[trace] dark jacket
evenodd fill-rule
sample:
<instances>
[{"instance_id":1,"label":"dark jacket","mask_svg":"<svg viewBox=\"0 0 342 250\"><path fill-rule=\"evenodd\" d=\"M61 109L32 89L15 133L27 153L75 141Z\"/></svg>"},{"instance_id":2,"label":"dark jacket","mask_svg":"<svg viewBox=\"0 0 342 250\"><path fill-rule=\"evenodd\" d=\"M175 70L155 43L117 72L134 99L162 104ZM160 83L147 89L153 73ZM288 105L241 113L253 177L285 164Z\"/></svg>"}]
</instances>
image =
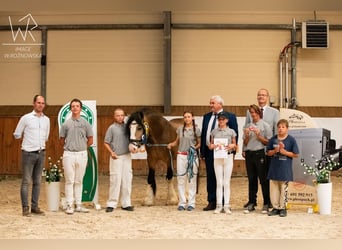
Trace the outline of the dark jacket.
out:
<instances>
[{"instance_id":1,"label":"dark jacket","mask_svg":"<svg viewBox=\"0 0 342 250\"><path fill-rule=\"evenodd\" d=\"M204 157L210 152L212 152L213 151L209 150L206 144L206 136L208 128L208 124L212 115L212 112L208 112L210 113L206 113L203 117L202 124L201 144L201 156ZM227 125L236 132L236 144L238 141L238 125L236 115L232 113L225 111L222 112L226 113L229 118L228 119L228 123Z\"/></svg>"}]
</instances>

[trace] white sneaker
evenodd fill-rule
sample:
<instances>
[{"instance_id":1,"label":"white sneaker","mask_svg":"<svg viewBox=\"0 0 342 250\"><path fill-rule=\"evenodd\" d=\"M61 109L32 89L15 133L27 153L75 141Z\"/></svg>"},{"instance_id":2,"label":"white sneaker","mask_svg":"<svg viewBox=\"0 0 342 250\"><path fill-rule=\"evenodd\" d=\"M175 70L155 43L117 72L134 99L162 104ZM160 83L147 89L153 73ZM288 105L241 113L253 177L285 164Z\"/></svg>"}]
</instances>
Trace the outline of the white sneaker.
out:
<instances>
[{"instance_id":1,"label":"white sneaker","mask_svg":"<svg viewBox=\"0 0 342 250\"><path fill-rule=\"evenodd\" d=\"M90 210L86 208L81 206L77 206L75 210L75 212L88 213L89 211Z\"/></svg>"},{"instance_id":2,"label":"white sneaker","mask_svg":"<svg viewBox=\"0 0 342 250\"><path fill-rule=\"evenodd\" d=\"M222 207L216 207L215 211L214 209L214 214L218 214L221 213L222 209Z\"/></svg>"},{"instance_id":3,"label":"white sneaker","mask_svg":"<svg viewBox=\"0 0 342 250\"><path fill-rule=\"evenodd\" d=\"M74 209L69 205L68 204L65 210L65 213L67 214L71 214L70 215L74 213Z\"/></svg>"},{"instance_id":4,"label":"white sneaker","mask_svg":"<svg viewBox=\"0 0 342 250\"><path fill-rule=\"evenodd\" d=\"M232 214L231 208L229 207L225 207L223 211L225 212L223 213Z\"/></svg>"}]
</instances>

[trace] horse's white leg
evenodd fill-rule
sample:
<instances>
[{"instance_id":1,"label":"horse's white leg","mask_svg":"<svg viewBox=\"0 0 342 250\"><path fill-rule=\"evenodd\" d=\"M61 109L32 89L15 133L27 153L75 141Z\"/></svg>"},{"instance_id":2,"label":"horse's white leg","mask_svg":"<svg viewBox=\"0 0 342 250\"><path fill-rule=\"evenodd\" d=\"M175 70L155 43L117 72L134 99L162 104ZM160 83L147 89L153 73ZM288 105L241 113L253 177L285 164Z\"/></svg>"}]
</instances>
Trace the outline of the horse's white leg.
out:
<instances>
[{"instance_id":1,"label":"horse's white leg","mask_svg":"<svg viewBox=\"0 0 342 250\"><path fill-rule=\"evenodd\" d=\"M167 180L168 184L168 188L167 201L166 205L177 205L178 203L178 198L175 191L173 181L173 177L171 180Z\"/></svg>"},{"instance_id":2,"label":"horse's white leg","mask_svg":"<svg viewBox=\"0 0 342 250\"><path fill-rule=\"evenodd\" d=\"M153 206L155 202L155 197L153 193L153 191L151 185L148 184L146 190L146 195L145 197L142 205L145 206Z\"/></svg>"}]
</instances>

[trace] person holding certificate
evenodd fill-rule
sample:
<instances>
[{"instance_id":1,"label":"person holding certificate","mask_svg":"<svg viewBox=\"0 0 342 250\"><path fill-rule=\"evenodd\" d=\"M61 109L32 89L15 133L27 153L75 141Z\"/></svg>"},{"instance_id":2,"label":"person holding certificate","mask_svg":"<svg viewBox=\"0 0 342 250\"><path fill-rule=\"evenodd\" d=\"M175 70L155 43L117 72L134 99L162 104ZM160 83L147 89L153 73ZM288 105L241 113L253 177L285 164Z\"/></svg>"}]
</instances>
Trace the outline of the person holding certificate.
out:
<instances>
[{"instance_id":1,"label":"person holding certificate","mask_svg":"<svg viewBox=\"0 0 342 250\"><path fill-rule=\"evenodd\" d=\"M214 167L216 179L216 195L217 199L216 208L214 212L216 214L220 213L220 212L224 213L231 214L230 199L230 184L231 176L233 168L233 160L234 156L233 151L236 151L236 132L232 129L228 127L228 115L224 112L220 112L217 117L218 121L218 128L212 130L211 134L211 138L209 148L214 151Z\"/></svg>"}]
</instances>

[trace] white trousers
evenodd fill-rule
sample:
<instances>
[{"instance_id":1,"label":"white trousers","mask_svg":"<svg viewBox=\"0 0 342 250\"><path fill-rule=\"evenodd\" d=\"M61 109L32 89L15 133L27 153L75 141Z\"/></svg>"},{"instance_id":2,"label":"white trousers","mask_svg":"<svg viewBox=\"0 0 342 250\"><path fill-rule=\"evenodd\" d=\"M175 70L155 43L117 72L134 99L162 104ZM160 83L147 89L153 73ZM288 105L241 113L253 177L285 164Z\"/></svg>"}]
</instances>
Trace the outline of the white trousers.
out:
<instances>
[{"instance_id":1,"label":"white trousers","mask_svg":"<svg viewBox=\"0 0 342 250\"><path fill-rule=\"evenodd\" d=\"M193 171L194 175L189 182L189 176L187 172L186 174L188 162L187 161L187 155L183 155L179 154L177 156L177 180L178 186L179 202L178 206L186 207L186 204L195 208L195 204L196 192L197 185L198 163L198 158L196 158L196 162L193 165ZM188 202L187 204L186 195L186 189L188 186Z\"/></svg>"},{"instance_id":2,"label":"white trousers","mask_svg":"<svg viewBox=\"0 0 342 250\"><path fill-rule=\"evenodd\" d=\"M87 164L88 156L87 151L73 152L68 151L64 151L63 156L63 163L65 182L65 196L67 205L71 205L75 202L76 205L81 205L82 201L83 181L84 176Z\"/></svg>"},{"instance_id":3,"label":"white trousers","mask_svg":"<svg viewBox=\"0 0 342 250\"><path fill-rule=\"evenodd\" d=\"M217 186L216 189L216 195L217 205L218 207L222 207L222 201L224 198L224 207L229 207L230 205L230 184L233 167L233 154L228 154L228 158L224 158L214 159L214 167L216 179Z\"/></svg>"},{"instance_id":4,"label":"white trousers","mask_svg":"<svg viewBox=\"0 0 342 250\"><path fill-rule=\"evenodd\" d=\"M120 192L121 190L121 197L120 201L122 207L126 207L131 206L131 198L132 182L133 174L131 156L130 154L127 154L118 156L118 159L112 159L110 156L109 165L110 178L109 191L109 197L107 203L107 207L117 208L119 200Z\"/></svg>"}]
</instances>

